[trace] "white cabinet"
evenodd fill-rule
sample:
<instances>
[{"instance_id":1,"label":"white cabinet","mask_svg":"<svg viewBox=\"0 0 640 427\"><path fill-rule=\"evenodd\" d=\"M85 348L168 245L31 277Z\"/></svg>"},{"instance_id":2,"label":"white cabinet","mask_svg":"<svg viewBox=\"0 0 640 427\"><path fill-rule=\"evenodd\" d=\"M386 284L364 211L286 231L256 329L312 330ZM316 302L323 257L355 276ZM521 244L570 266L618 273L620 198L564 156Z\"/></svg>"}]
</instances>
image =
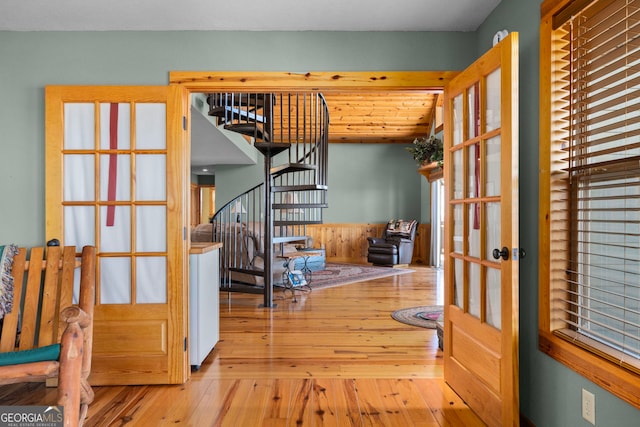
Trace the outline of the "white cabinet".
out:
<instances>
[{"instance_id":1,"label":"white cabinet","mask_svg":"<svg viewBox=\"0 0 640 427\"><path fill-rule=\"evenodd\" d=\"M209 242L205 243L193 242L189 257L190 279L190 305L189 309L190 323L189 339L190 347L190 363L193 369L199 369L202 362L211 351L219 340L219 288L220 284L219 267L219 249L222 244Z\"/></svg>"}]
</instances>

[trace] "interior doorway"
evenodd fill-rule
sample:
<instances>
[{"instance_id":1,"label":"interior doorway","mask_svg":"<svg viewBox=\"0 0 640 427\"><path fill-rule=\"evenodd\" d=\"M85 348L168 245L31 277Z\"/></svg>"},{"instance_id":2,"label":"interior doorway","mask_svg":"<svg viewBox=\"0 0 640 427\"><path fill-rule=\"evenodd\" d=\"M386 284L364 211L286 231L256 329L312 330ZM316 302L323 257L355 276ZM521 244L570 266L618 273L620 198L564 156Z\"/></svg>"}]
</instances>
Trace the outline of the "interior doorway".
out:
<instances>
[{"instance_id":1,"label":"interior doorway","mask_svg":"<svg viewBox=\"0 0 640 427\"><path fill-rule=\"evenodd\" d=\"M200 223L208 223L215 213L216 212L215 195L216 191L215 186L211 185L199 185L200 196L200 200L199 213Z\"/></svg>"}]
</instances>

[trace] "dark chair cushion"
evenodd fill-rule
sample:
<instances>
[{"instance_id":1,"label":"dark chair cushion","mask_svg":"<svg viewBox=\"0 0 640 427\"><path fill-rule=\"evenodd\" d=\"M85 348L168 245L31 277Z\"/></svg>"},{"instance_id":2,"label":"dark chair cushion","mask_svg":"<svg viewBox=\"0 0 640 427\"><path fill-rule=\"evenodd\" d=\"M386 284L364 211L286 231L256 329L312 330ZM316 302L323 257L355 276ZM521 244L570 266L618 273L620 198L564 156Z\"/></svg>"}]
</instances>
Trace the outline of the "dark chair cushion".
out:
<instances>
[{"instance_id":1,"label":"dark chair cushion","mask_svg":"<svg viewBox=\"0 0 640 427\"><path fill-rule=\"evenodd\" d=\"M369 247L369 252L370 254L374 253L383 254L397 254L398 252L398 248L396 245L388 243L381 243L383 244L378 244L374 246Z\"/></svg>"}]
</instances>

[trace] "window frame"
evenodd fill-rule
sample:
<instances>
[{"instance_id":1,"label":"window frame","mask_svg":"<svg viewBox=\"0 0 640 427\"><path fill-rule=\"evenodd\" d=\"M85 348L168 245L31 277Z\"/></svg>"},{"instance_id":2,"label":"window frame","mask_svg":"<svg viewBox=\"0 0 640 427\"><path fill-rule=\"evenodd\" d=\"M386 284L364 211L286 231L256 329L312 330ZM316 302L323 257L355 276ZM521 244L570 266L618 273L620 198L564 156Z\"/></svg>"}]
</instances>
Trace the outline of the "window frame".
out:
<instances>
[{"instance_id":1,"label":"window frame","mask_svg":"<svg viewBox=\"0 0 640 427\"><path fill-rule=\"evenodd\" d=\"M540 37L540 168L539 189L540 193L539 232L539 350L633 406L640 409L640 375L622 367L589 350L558 336L554 331L562 326L553 323L551 315L552 308L551 297L554 291L554 279L564 271L563 265L552 257L552 247L556 249L563 244L551 226L551 205L559 202L553 198L552 186L559 184L552 174L552 162L557 161L553 148L552 140L558 133L560 128L559 117L560 113L553 108L554 84L552 79L554 18L578 11L590 4L592 0L545 0L541 5Z\"/></svg>"}]
</instances>

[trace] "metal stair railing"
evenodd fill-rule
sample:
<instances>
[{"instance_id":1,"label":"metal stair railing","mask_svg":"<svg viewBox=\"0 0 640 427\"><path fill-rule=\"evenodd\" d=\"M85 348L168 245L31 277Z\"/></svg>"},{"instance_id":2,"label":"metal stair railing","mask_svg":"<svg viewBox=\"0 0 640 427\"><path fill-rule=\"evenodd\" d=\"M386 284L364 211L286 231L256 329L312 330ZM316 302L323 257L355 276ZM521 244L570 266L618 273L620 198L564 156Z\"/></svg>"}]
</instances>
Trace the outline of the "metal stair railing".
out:
<instances>
[{"instance_id":1,"label":"metal stair railing","mask_svg":"<svg viewBox=\"0 0 640 427\"><path fill-rule=\"evenodd\" d=\"M221 253L221 289L246 291L250 288L238 285L234 278L249 275L262 278L265 306L272 306L272 294L273 278L271 272L273 256L278 250L277 246L286 241L304 239L306 235L306 225L322 223L322 210L326 207L329 114L324 97L319 93L247 94L240 93L228 94L208 94L210 108L209 115L216 116L227 129L244 134L265 157L265 181L230 201L217 212L212 219L214 240L223 243ZM271 241L266 246L265 239ZM261 288L254 286L254 291Z\"/></svg>"}]
</instances>

